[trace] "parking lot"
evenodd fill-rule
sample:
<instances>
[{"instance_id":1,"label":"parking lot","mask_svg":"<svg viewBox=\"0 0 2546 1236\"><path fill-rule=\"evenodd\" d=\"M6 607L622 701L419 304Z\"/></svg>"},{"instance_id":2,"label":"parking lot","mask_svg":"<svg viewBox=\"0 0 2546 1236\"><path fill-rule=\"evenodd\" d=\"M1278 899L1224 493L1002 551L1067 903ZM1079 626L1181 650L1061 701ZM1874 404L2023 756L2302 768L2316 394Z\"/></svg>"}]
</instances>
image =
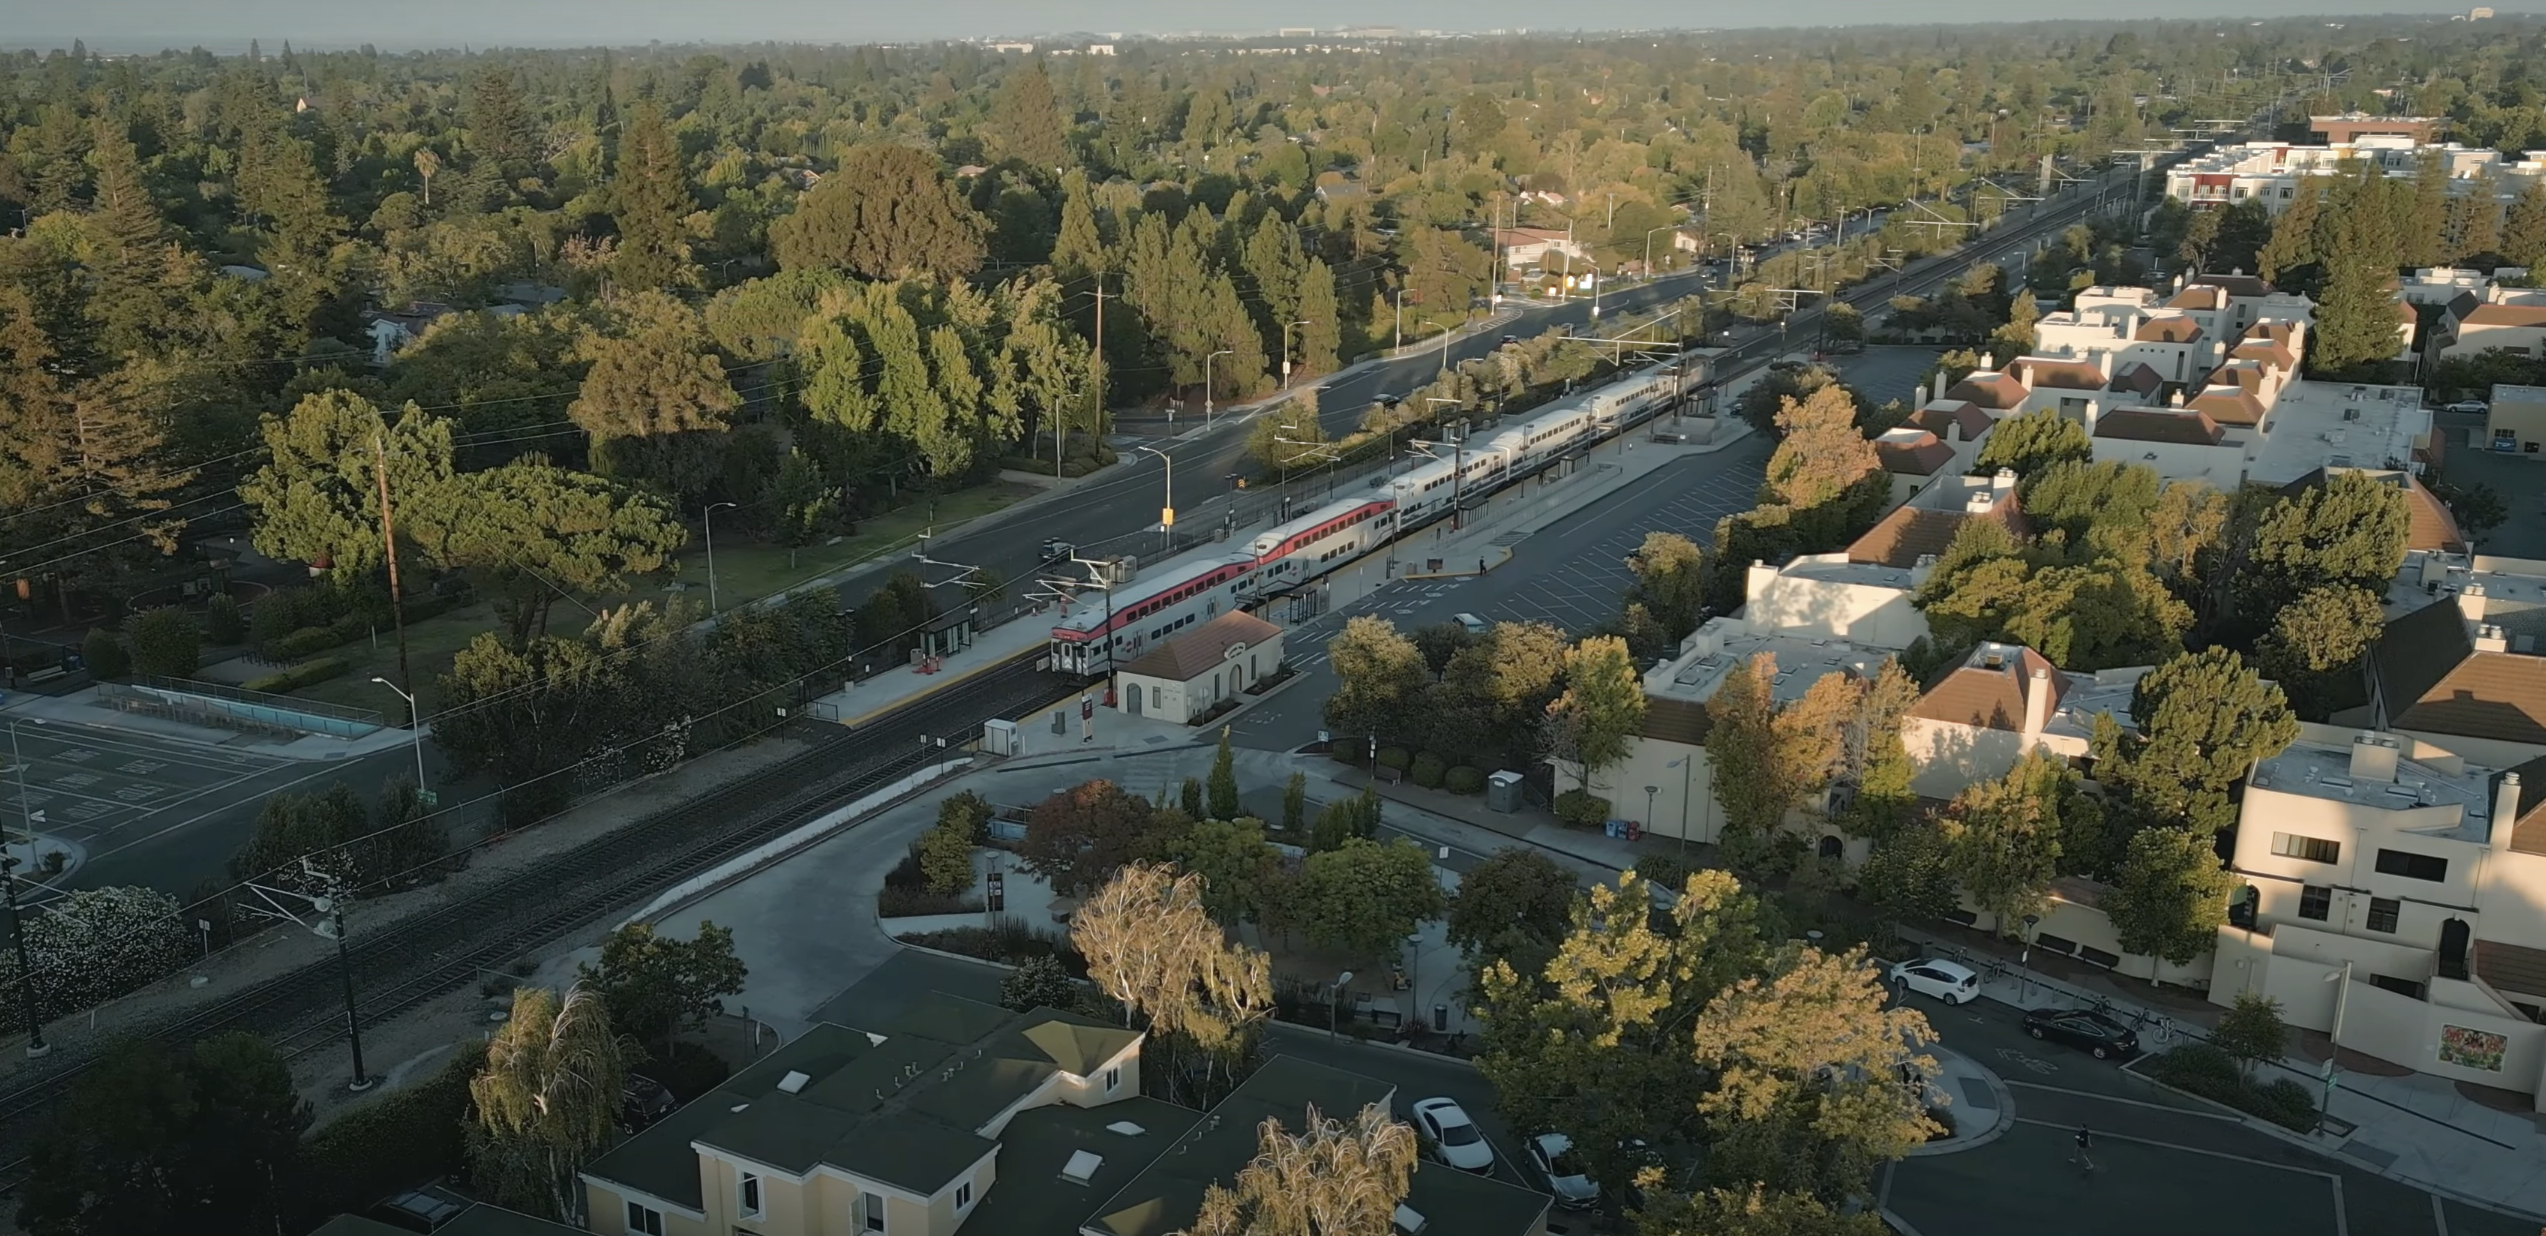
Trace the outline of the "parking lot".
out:
<instances>
[{"instance_id":1,"label":"parking lot","mask_svg":"<svg viewBox=\"0 0 2546 1236\"><path fill-rule=\"evenodd\" d=\"M1896 399L1913 409L1925 402L1919 391L1919 380L1941 353L1940 349L1925 346L1884 345L1867 347L1862 353L1833 356L1828 360L1847 383L1878 407Z\"/></svg>"},{"instance_id":2,"label":"parking lot","mask_svg":"<svg viewBox=\"0 0 2546 1236\"><path fill-rule=\"evenodd\" d=\"M2546 558L2546 463L2535 457L2484 451L2483 430L2456 425L2440 430L2448 439L2441 471L2447 483L2490 486L2502 499L2510 515L2501 525L2475 538L2477 553L2531 559Z\"/></svg>"},{"instance_id":3,"label":"parking lot","mask_svg":"<svg viewBox=\"0 0 2546 1236\"><path fill-rule=\"evenodd\" d=\"M104 861L131 847L167 837L211 816L226 815L278 788L344 769L339 765L310 764L250 753L154 739L144 735L62 722L24 719L11 723L6 782L0 782L0 817L13 833L29 828L41 835L62 839L78 847L87 864L75 882L88 885ZM150 883L149 878L117 881Z\"/></svg>"}]
</instances>

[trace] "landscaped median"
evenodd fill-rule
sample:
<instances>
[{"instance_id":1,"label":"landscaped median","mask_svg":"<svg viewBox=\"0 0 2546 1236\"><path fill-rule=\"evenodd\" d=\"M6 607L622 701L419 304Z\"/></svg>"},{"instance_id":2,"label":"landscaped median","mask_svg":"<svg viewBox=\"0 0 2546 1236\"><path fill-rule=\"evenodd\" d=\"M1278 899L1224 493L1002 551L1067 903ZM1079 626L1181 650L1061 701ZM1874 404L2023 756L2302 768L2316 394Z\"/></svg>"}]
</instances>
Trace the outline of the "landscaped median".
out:
<instances>
[{"instance_id":1,"label":"landscaped median","mask_svg":"<svg viewBox=\"0 0 2546 1236\"><path fill-rule=\"evenodd\" d=\"M2227 1051L2209 1043L2193 1042L2131 1062L2126 1068L2172 1089L2278 1124L2295 1132L2308 1133L2316 1129L2320 1118L2315 1098L2306 1086L2286 1076L2258 1084Z\"/></svg>"}]
</instances>

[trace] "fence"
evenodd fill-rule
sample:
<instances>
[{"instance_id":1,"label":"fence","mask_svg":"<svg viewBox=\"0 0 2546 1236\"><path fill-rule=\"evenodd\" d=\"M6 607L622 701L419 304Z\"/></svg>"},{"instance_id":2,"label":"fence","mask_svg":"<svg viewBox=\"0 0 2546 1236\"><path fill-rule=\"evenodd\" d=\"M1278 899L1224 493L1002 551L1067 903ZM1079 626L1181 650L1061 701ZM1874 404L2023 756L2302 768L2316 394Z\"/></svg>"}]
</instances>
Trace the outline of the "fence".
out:
<instances>
[{"instance_id":1,"label":"fence","mask_svg":"<svg viewBox=\"0 0 2546 1236\"><path fill-rule=\"evenodd\" d=\"M99 696L118 709L242 729L283 734L359 738L385 728L380 712L248 690L219 683L152 677L133 683L102 683Z\"/></svg>"}]
</instances>

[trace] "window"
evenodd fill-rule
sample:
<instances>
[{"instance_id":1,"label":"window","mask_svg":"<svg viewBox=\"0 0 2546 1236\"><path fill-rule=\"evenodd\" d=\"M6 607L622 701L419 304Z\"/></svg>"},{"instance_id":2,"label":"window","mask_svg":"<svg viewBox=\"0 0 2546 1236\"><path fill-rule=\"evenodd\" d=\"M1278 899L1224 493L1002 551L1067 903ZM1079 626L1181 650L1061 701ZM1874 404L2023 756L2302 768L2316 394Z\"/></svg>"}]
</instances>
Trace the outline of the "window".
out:
<instances>
[{"instance_id":1,"label":"window","mask_svg":"<svg viewBox=\"0 0 2546 1236\"><path fill-rule=\"evenodd\" d=\"M2333 864L2339 861L2341 844L2334 840L2276 832L2272 838L2272 853L2277 856L2293 858L2324 864Z\"/></svg>"},{"instance_id":2,"label":"window","mask_svg":"<svg viewBox=\"0 0 2546 1236\"><path fill-rule=\"evenodd\" d=\"M958 1210L968 1208L972 1200L972 1183L967 1181L958 1185L955 1194L955 1204Z\"/></svg>"},{"instance_id":3,"label":"window","mask_svg":"<svg viewBox=\"0 0 2546 1236\"><path fill-rule=\"evenodd\" d=\"M744 1173L739 1177L739 1208L742 1218L757 1218L763 1215L761 1181L756 1174Z\"/></svg>"},{"instance_id":4,"label":"window","mask_svg":"<svg viewBox=\"0 0 2546 1236\"><path fill-rule=\"evenodd\" d=\"M1118 1089L1120 1082L1120 1067L1109 1067L1105 1073L1105 1090L1110 1093Z\"/></svg>"},{"instance_id":5,"label":"window","mask_svg":"<svg viewBox=\"0 0 2546 1236\"><path fill-rule=\"evenodd\" d=\"M2397 931L2400 909L2400 900L2373 897L2370 902L2366 923L2368 930L2391 934Z\"/></svg>"},{"instance_id":6,"label":"window","mask_svg":"<svg viewBox=\"0 0 2546 1236\"><path fill-rule=\"evenodd\" d=\"M2297 915L2302 919L2326 921L2330 918L2331 888L2326 886L2303 885Z\"/></svg>"},{"instance_id":7,"label":"window","mask_svg":"<svg viewBox=\"0 0 2546 1236\"><path fill-rule=\"evenodd\" d=\"M626 1202L626 1230L633 1236L664 1236L663 1217L661 1213L636 1202Z\"/></svg>"},{"instance_id":8,"label":"window","mask_svg":"<svg viewBox=\"0 0 2546 1236\"><path fill-rule=\"evenodd\" d=\"M2441 857L2400 850L2380 849L2376 859L2376 870L2382 874L2435 882L2445 881L2448 863Z\"/></svg>"},{"instance_id":9,"label":"window","mask_svg":"<svg viewBox=\"0 0 2546 1236\"><path fill-rule=\"evenodd\" d=\"M860 1197L860 1207L862 1215L862 1232L886 1232L885 1201L881 1196L873 1193L862 1193Z\"/></svg>"}]
</instances>

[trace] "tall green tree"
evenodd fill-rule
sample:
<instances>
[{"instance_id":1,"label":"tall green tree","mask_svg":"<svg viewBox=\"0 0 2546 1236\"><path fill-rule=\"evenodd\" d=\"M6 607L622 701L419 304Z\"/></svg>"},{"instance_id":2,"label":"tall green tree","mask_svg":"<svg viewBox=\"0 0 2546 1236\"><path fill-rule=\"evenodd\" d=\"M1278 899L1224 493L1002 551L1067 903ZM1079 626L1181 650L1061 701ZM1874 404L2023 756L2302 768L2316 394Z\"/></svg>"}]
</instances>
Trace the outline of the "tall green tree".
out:
<instances>
[{"instance_id":1,"label":"tall green tree","mask_svg":"<svg viewBox=\"0 0 2546 1236\"><path fill-rule=\"evenodd\" d=\"M1412 729L1430 674L1419 649L1384 619L1358 615L1348 620L1343 631L1328 643L1329 657L1338 683L1335 691L1325 702L1322 713L1330 728L1351 742L1362 736L1393 736Z\"/></svg>"},{"instance_id":2,"label":"tall green tree","mask_svg":"<svg viewBox=\"0 0 2546 1236\"><path fill-rule=\"evenodd\" d=\"M739 399L709 346L696 311L665 294L648 291L625 298L609 327L587 338L581 353L591 364L567 413L592 439L595 462L602 471L685 498L700 495L720 474L722 442Z\"/></svg>"},{"instance_id":3,"label":"tall green tree","mask_svg":"<svg viewBox=\"0 0 2546 1236\"><path fill-rule=\"evenodd\" d=\"M1813 682L1802 697L1782 706L1774 699L1773 684L1778 672L1774 655L1763 651L1727 671L1708 704L1710 721L1706 742L1713 792L1723 808L1721 843L1738 866L1753 870L1778 864L1787 814L1801 807L1844 766L1846 725L1856 703L1856 690L1843 675L1827 674Z\"/></svg>"},{"instance_id":4,"label":"tall green tree","mask_svg":"<svg viewBox=\"0 0 2546 1236\"><path fill-rule=\"evenodd\" d=\"M1446 914L1446 938L1466 956L1473 971L1480 975L1500 963L1523 975L1540 973L1569 929L1573 904L1579 895L1578 881L1572 873L1537 851L1508 846L1497 850L1462 873Z\"/></svg>"},{"instance_id":5,"label":"tall green tree","mask_svg":"<svg viewBox=\"0 0 2546 1236\"><path fill-rule=\"evenodd\" d=\"M297 1096L288 1067L270 1045L248 1034L231 1034L180 1050L143 1038L112 1049L79 1080L30 1145L16 1222L32 1236L94 1236L169 1232L252 1233L276 1230L293 1203L300 1139L313 1120L309 1106Z\"/></svg>"},{"instance_id":6,"label":"tall green tree","mask_svg":"<svg viewBox=\"0 0 2546 1236\"><path fill-rule=\"evenodd\" d=\"M449 520L458 513L460 484L454 468L451 423L412 408L392 421L363 396L341 389L307 395L284 414L262 417L261 434L269 459L238 488L252 512L257 550L274 559L328 567L352 577L376 569L385 559L380 512L380 474L385 468L397 535L437 559L448 543Z\"/></svg>"},{"instance_id":7,"label":"tall green tree","mask_svg":"<svg viewBox=\"0 0 2546 1236\"><path fill-rule=\"evenodd\" d=\"M2060 462L2085 462L2092 458L2092 441L2084 425L2051 409L2044 409L2001 420L1991 427L1971 468L1974 475L1990 475L2003 468L2015 471L2020 479L2030 478Z\"/></svg>"},{"instance_id":8,"label":"tall green tree","mask_svg":"<svg viewBox=\"0 0 2546 1236\"><path fill-rule=\"evenodd\" d=\"M1557 757L1576 764L1579 788L1588 792L1593 775L1624 760L1645 716L1646 704L1641 678L1624 640L1613 636L1592 636L1576 644L1565 656L1564 691L1547 708L1548 747Z\"/></svg>"},{"instance_id":9,"label":"tall green tree","mask_svg":"<svg viewBox=\"0 0 2546 1236\"><path fill-rule=\"evenodd\" d=\"M1819 388L1801 400L1786 399L1776 415L1782 438L1769 461L1760 496L1761 503L1788 507L1794 535L1813 553L1841 546L1869 527L1889 493L1889 479L1874 448L1858 428L1854 396L1833 383Z\"/></svg>"},{"instance_id":10,"label":"tall green tree","mask_svg":"<svg viewBox=\"0 0 2546 1236\"><path fill-rule=\"evenodd\" d=\"M1044 172L1058 172L1070 159L1062 118L1051 81L1042 61L1038 59L1007 75L993 109L989 125L997 153L1004 158L1013 158Z\"/></svg>"},{"instance_id":11,"label":"tall green tree","mask_svg":"<svg viewBox=\"0 0 2546 1236\"><path fill-rule=\"evenodd\" d=\"M2317 235L2323 214L2325 184L2322 178L2302 177L2296 188L2296 195L2274 220L2269 241L2258 252L2256 273L2267 282L2291 286L2324 258Z\"/></svg>"},{"instance_id":12,"label":"tall green tree","mask_svg":"<svg viewBox=\"0 0 2546 1236\"><path fill-rule=\"evenodd\" d=\"M986 223L943 176L936 161L923 152L893 143L852 146L836 170L802 198L794 212L771 224L771 242L779 263L787 269L837 268L874 280L916 275L959 276L977 270L986 255Z\"/></svg>"},{"instance_id":13,"label":"tall green tree","mask_svg":"<svg viewBox=\"0 0 2546 1236\"><path fill-rule=\"evenodd\" d=\"M1631 602L1642 604L1660 626L1664 636L1674 647L1696 629L1704 612L1704 575L1702 550L1686 537L1672 531L1649 531L1638 549L1625 561L1634 581L1629 593Z\"/></svg>"},{"instance_id":14,"label":"tall green tree","mask_svg":"<svg viewBox=\"0 0 2546 1236\"><path fill-rule=\"evenodd\" d=\"M2362 372L2365 367L2382 365L2396 358L2400 348L2395 298L2389 287L2398 270L2394 237L2381 227L2380 212L2357 205L2336 215L2333 244L2323 255L2324 276L2307 345L2307 361L2312 371L2330 374Z\"/></svg>"},{"instance_id":15,"label":"tall green tree","mask_svg":"<svg viewBox=\"0 0 2546 1236\"><path fill-rule=\"evenodd\" d=\"M1308 855L1295 894L1295 912L1311 942L1365 957L1385 959L1397 957L1402 942L1423 923L1439 916L1446 902L1427 850L1401 837L1384 843L1354 836L1336 848Z\"/></svg>"},{"instance_id":16,"label":"tall green tree","mask_svg":"<svg viewBox=\"0 0 2546 1236\"><path fill-rule=\"evenodd\" d=\"M451 507L438 517L449 521L440 550L445 563L473 568L498 591L497 606L517 647L545 630L562 588L591 598L625 593L634 578L663 570L687 538L687 530L663 499L602 478L559 468L537 459L525 459L461 478Z\"/></svg>"},{"instance_id":17,"label":"tall green tree","mask_svg":"<svg viewBox=\"0 0 2546 1236\"><path fill-rule=\"evenodd\" d=\"M2522 186L2505 213L2500 232L2499 251L2506 262L2535 269L2546 260L2546 187L2530 177Z\"/></svg>"},{"instance_id":18,"label":"tall green tree","mask_svg":"<svg viewBox=\"0 0 2546 1236\"><path fill-rule=\"evenodd\" d=\"M670 131L659 107L642 102L629 112L615 175L610 184L610 210L618 231L618 246L611 263L612 276L627 288L643 290L695 286L700 273L691 258L685 219L695 208L679 143Z\"/></svg>"},{"instance_id":19,"label":"tall green tree","mask_svg":"<svg viewBox=\"0 0 2546 1236\"><path fill-rule=\"evenodd\" d=\"M2097 903L2113 923L2123 950L2185 965L2215 946L2218 928L2225 923L2229 902L2243 881L2222 865L2211 837L2205 830L2157 826L2143 829L2132 837L2118 878Z\"/></svg>"},{"instance_id":20,"label":"tall green tree","mask_svg":"<svg viewBox=\"0 0 2546 1236\"><path fill-rule=\"evenodd\" d=\"M668 1050L677 1032L702 1030L722 1009L722 998L742 994L748 969L735 950L732 929L702 920L695 936L687 940L658 934L650 923L625 924L605 937L597 964L588 963L578 966L579 981L603 1000L612 1027Z\"/></svg>"},{"instance_id":21,"label":"tall green tree","mask_svg":"<svg viewBox=\"0 0 2546 1236\"><path fill-rule=\"evenodd\" d=\"M2133 726L2126 730L2107 714L2097 717L2092 741L2098 782L2122 792L2129 806L2148 822L2170 824L2207 837L2233 824L2237 815L2231 788L2242 782L2255 762L2277 755L2298 737L2298 725L2280 688L2262 680L2234 650L2211 648L2181 655L2147 673L2135 686L2130 710Z\"/></svg>"},{"instance_id":22,"label":"tall green tree","mask_svg":"<svg viewBox=\"0 0 2546 1236\"><path fill-rule=\"evenodd\" d=\"M1340 368L1343 352L1343 326L1334 273L1322 259L1310 258L1301 279L1297 313L1308 325L1296 328L1298 374L1303 377L1327 374Z\"/></svg>"},{"instance_id":23,"label":"tall green tree","mask_svg":"<svg viewBox=\"0 0 2546 1236\"><path fill-rule=\"evenodd\" d=\"M1235 773L1230 728L1224 725L1207 782L1209 819L1236 820L1242 812L1239 787Z\"/></svg>"},{"instance_id":24,"label":"tall green tree","mask_svg":"<svg viewBox=\"0 0 2546 1236\"><path fill-rule=\"evenodd\" d=\"M2274 501L2254 529L2237 582L2238 607L2260 622L2316 587L2353 587L2382 594L2403 562L2410 527L2409 498L2403 489L2359 472L2343 472Z\"/></svg>"},{"instance_id":25,"label":"tall green tree","mask_svg":"<svg viewBox=\"0 0 2546 1236\"><path fill-rule=\"evenodd\" d=\"M2061 872L2062 840L2058 808L2059 785L2069 774L2056 759L2033 750L2023 755L2004 777L1971 786L1955 797L1945 821L1956 882L1978 907L1991 915L1993 929L2011 935L2025 915L2038 915L2047 906L2050 883Z\"/></svg>"},{"instance_id":26,"label":"tall green tree","mask_svg":"<svg viewBox=\"0 0 2546 1236\"><path fill-rule=\"evenodd\" d=\"M2340 678L2356 670L2384 629L2383 601L2379 594L2358 587L2338 586L2310 590L2275 615L2271 628L2257 644L2257 667L2280 684L2301 712L2320 717L2348 695Z\"/></svg>"}]
</instances>

